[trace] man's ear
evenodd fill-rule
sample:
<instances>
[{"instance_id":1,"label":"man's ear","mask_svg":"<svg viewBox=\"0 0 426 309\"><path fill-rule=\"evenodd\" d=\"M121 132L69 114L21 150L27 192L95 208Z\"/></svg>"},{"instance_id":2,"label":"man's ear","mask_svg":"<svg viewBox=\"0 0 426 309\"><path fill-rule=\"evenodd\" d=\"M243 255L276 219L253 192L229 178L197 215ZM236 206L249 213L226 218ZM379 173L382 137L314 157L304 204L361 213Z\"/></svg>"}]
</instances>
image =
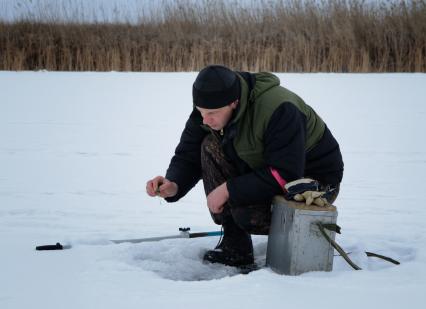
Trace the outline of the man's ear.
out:
<instances>
[{"instance_id":1,"label":"man's ear","mask_svg":"<svg viewBox=\"0 0 426 309\"><path fill-rule=\"evenodd\" d=\"M231 103L231 105L232 109L236 109L237 105L238 107L239 100L237 100Z\"/></svg>"}]
</instances>

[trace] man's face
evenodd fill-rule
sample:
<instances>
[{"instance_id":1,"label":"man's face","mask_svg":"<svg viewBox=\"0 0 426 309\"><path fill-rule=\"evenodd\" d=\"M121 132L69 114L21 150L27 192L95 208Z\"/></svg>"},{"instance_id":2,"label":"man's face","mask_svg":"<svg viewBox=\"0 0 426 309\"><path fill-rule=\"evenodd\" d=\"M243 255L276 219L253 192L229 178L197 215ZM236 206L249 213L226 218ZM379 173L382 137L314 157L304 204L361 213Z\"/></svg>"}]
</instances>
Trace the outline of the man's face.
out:
<instances>
[{"instance_id":1,"label":"man's face","mask_svg":"<svg viewBox=\"0 0 426 309\"><path fill-rule=\"evenodd\" d=\"M215 109L209 109L198 107L196 107L200 113L203 119L203 124L208 126L214 130L220 130L224 128L228 123L232 116L233 111L237 108L238 100L228 105L221 108Z\"/></svg>"}]
</instances>

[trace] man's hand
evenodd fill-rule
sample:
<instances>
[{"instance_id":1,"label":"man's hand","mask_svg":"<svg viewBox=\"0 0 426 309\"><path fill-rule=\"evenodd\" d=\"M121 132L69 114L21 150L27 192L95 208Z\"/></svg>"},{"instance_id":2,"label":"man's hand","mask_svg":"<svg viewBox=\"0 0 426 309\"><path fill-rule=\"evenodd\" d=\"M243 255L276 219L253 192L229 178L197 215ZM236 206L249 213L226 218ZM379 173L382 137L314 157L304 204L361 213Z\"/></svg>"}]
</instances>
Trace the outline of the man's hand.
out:
<instances>
[{"instance_id":1,"label":"man's hand","mask_svg":"<svg viewBox=\"0 0 426 309\"><path fill-rule=\"evenodd\" d=\"M327 206L329 205L328 201L324 198L322 197L325 193L326 192L310 191L306 191L301 194L296 194L293 199L296 201L300 202L304 202L308 206L312 204L318 206L322 207Z\"/></svg>"},{"instance_id":2,"label":"man's hand","mask_svg":"<svg viewBox=\"0 0 426 309\"><path fill-rule=\"evenodd\" d=\"M229 193L225 182L212 191L210 193L207 197L207 204L210 211L214 214L218 214L222 212L224 207L224 204L228 201L229 197Z\"/></svg>"},{"instance_id":3,"label":"man's hand","mask_svg":"<svg viewBox=\"0 0 426 309\"><path fill-rule=\"evenodd\" d=\"M303 202L308 206L312 204L321 207L327 206L329 205L328 201L322 196L327 192L323 192L319 190L319 183L312 179L306 178L302 178L288 183L284 187L287 192L285 197L289 200L293 199L298 202Z\"/></svg>"},{"instance_id":4,"label":"man's hand","mask_svg":"<svg viewBox=\"0 0 426 309\"><path fill-rule=\"evenodd\" d=\"M165 178L161 176L158 176L148 181L146 185L146 191L148 195L153 197L155 196L159 196L163 198L172 197L176 195L178 191L178 185L174 182L172 182Z\"/></svg>"}]
</instances>

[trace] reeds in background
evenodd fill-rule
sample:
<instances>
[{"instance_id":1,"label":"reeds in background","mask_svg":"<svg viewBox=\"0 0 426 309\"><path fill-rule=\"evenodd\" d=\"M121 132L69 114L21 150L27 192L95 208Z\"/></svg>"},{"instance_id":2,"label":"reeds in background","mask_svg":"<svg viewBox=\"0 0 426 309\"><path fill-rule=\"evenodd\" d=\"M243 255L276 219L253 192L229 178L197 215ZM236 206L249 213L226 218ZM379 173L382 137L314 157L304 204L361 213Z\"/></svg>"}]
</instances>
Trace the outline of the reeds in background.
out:
<instances>
[{"instance_id":1,"label":"reeds in background","mask_svg":"<svg viewBox=\"0 0 426 309\"><path fill-rule=\"evenodd\" d=\"M288 72L426 72L426 0L369 2L354 0L294 1L255 1L250 5L232 2L206 0L167 2L157 13L149 15L143 14L137 23L111 23L99 22L89 23L62 21L50 17L45 20L24 19L12 22L0 22L0 70L106 71L196 71L208 64L216 63L226 65L238 70Z\"/></svg>"}]
</instances>

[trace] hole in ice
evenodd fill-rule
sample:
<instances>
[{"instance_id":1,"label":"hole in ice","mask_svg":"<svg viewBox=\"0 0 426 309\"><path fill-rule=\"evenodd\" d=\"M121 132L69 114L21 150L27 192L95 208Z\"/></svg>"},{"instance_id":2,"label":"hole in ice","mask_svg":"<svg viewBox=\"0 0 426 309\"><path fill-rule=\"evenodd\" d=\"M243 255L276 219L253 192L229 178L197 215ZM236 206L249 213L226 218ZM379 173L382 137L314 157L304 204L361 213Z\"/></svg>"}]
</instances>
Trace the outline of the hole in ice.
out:
<instances>
[{"instance_id":1,"label":"hole in ice","mask_svg":"<svg viewBox=\"0 0 426 309\"><path fill-rule=\"evenodd\" d=\"M145 243L131 248L131 262L145 270L151 271L163 278L178 281L193 281L212 280L240 274L240 271L236 268L218 264L203 263L202 259L205 252L210 249L215 247L217 241L207 240L168 240L152 243ZM254 246L256 261L260 266L264 266L264 257L266 253L266 243L261 243Z\"/></svg>"}]
</instances>

